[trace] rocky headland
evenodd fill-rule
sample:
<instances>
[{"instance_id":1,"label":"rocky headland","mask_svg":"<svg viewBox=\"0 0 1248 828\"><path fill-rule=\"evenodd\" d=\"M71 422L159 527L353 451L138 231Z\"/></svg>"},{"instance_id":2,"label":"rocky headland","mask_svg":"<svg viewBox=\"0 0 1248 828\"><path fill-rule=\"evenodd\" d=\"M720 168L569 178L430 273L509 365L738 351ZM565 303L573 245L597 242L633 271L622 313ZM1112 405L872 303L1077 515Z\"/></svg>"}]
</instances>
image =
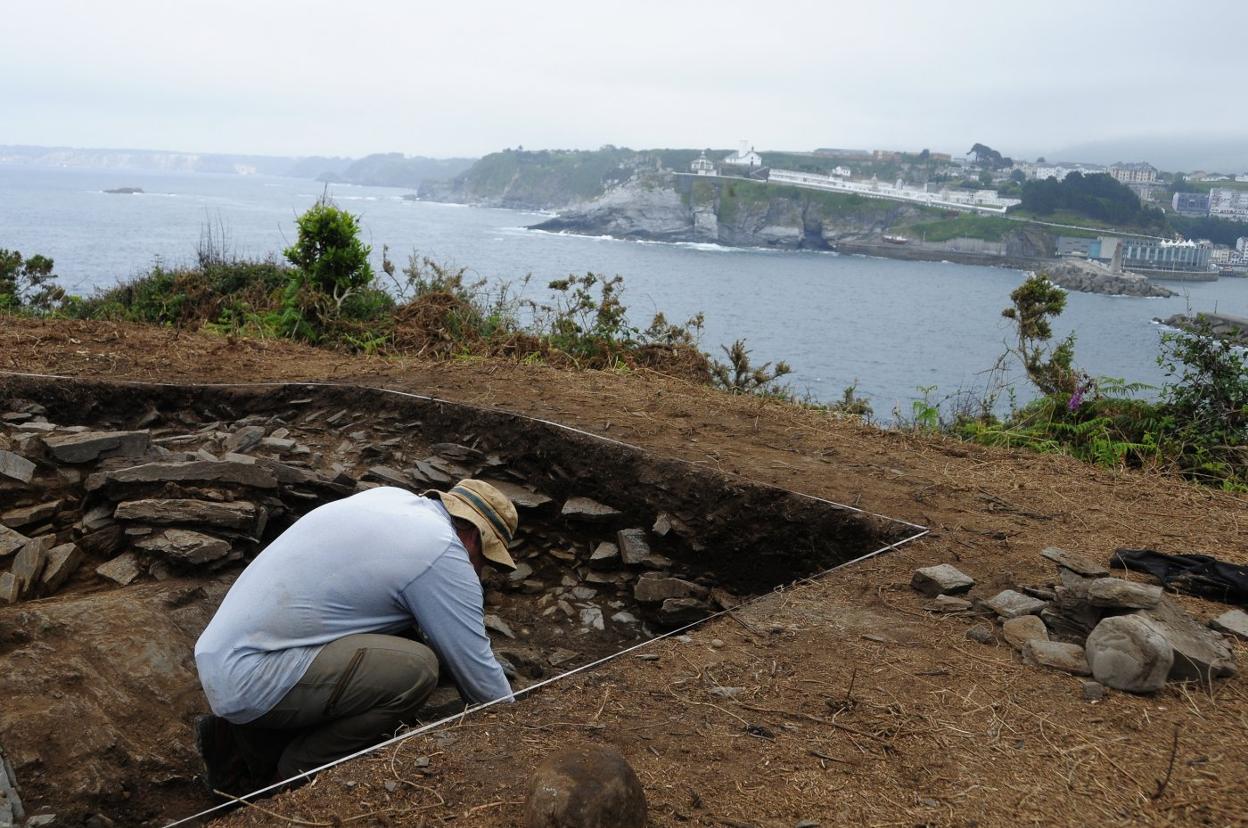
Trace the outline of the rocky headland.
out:
<instances>
[{"instance_id":1,"label":"rocky headland","mask_svg":"<svg viewBox=\"0 0 1248 828\"><path fill-rule=\"evenodd\" d=\"M1175 295L1173 291L1152 282L1142 275L1124 271L1117 273L1097 263L1075 260L1062 260L1042 269L1050 281L1065 289L1083 292L1123 296L1154 297L1164 298Z\"/></svg>"}]
</instances>

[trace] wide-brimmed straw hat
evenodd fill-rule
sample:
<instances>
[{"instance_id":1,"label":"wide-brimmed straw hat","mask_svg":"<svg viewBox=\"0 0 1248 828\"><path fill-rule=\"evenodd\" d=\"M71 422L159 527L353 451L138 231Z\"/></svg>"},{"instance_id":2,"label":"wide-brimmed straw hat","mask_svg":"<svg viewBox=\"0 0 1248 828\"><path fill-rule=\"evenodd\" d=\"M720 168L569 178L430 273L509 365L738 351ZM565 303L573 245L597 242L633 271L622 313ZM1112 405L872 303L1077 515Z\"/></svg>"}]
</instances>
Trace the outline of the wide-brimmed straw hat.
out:
<instances>
[{"instance_id":1,"label":"wide-brimmed straw hat","mask_svg":"<svg viewBox=\"0 0 1248 828\"><path fill-rule=\"evenodd\" d=\"M518 524L518 515L512 502L494 486L476 479L463 479L448 491L428 490L424 495L439 498L450 514L468 521L478 529L482 540L482 550L484 557L493 562L514 570L517 566L507 550L514 537Z\"/></svg>"}]
</instances>

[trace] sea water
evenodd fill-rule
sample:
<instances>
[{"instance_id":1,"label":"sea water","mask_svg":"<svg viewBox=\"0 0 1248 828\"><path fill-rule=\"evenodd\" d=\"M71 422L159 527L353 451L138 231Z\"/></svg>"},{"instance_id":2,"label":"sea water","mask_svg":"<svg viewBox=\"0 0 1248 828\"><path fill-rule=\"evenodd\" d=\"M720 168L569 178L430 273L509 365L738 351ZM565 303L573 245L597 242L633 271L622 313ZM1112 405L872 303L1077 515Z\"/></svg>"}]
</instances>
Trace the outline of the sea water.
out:
<instances>
[{"instance_id":1,"label":"sea water","mask_svg":"<svg viewBox=\"0 0 1248 828\"><path fill-rule=\"evenodd\" d=\"M390 247L390 258L402 267L411 251L469 269L473 276L517 288L528 274L527 296L540 302L549 298L548 281L584 272L624 276L624 298L632 324L645 328L657 310L678 323L700 312L706 317L701 347L722 359L721 347L744 338L756 363L784 360L791 364L790 386L819 400L836 399L852 383L885 420L896 409L908 414L913 400L982 388L988 371L1011 342L1014 328L1000 313L1025 274L1015 270L934 262L913 262L828 253L725 248L716 245L650 243L546 233L525 229L546 217L537 213L404 200L401 189L332 185L327 192L342 207L357 215L379 271L383 244ZM84 295L142 273L157 261L170 265L193 262L200 235L210 223L238 256L276 256L295 239L295 217L322 196L323 185L311 181L276 177L0 167L0 247L53 257L63 287ZM1162 328L1152 320L1190 309L1248 315L1248 279L1224 279L1208 283L1168 283L1180 295L1165 300L1069 293L1066 310L1054 325L1056 337L1076 333L1076 364L1091 374L1159 385L1165 377L1156 360ZM105 194L118 186L143 188L139 195ZM1020 400L1032 393L1013 369Z\"/></svg>"}]
</instances>

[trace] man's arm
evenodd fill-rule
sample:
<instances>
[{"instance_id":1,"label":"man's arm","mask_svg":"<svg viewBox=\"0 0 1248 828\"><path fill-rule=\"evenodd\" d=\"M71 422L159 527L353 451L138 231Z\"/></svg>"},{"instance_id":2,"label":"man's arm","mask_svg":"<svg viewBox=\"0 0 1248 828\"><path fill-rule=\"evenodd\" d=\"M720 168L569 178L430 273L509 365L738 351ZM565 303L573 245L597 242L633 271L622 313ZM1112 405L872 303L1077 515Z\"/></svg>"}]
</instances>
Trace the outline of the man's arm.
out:
<instances>
[{"instance_id":1,"label":"man's arm","mask_svg":"<svg viewBox=\"0 0 1248 828\"><path fill-rule=\"evenodd\" d=\"M416 620L428 643L450 669L463 694L474 704L501 698L512 700L511 688L491 649L491 642L485 630L482 591L480 583L464 552L462 564L452 547L428 570L404 588L400 597Z\"/></svg>"}]
</instances>

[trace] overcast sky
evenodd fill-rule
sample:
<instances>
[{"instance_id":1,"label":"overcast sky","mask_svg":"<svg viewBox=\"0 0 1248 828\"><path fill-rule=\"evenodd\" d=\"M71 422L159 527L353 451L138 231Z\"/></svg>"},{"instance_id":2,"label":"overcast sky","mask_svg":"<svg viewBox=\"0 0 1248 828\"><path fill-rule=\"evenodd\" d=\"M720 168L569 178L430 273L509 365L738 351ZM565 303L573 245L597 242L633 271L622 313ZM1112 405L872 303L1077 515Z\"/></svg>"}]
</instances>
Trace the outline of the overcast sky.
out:
<instances>
[{"instance_id":1,"label":"overcast sky","mask_svg":"<svg viewBox=\"0 0 1248 828\"><path fill-rule=\"evenodd\" d=\"M167 149L207 152L361 155L384 150L436 156L478 155L505 147L730 146L745 138L761 149L810 149L823 146L963 151L978 140L1020 157L1097 141L1193 135L1248 136L1248 0L1024 2L680 2L485 2L198 0L34 0L3 4L7 32L0 53L0 143Z\"/></svg>"}]
</instances>

